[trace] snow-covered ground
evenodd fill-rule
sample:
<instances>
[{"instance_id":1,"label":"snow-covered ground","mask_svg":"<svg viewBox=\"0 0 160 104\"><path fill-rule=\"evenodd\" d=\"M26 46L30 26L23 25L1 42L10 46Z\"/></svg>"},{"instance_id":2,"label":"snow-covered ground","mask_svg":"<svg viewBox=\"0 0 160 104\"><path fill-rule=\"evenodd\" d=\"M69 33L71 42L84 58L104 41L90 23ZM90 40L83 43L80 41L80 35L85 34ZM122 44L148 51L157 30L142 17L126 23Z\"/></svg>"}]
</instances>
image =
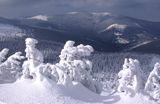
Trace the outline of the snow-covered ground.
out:
<instances>
[{"instance_id":1,"label":"snow-covered ground","mask_svg":"<svg viewBox=\"0 0 160 104\"><path fill-rule=\"evenodd\" d=\"M9 84L1 84L0 87L0 104L46 104L158 104L154 102L147 100L144 96L140 94L136 94L136 96L133 92L132 96L123 94L124 93L118 93L110 94L110 95L106 92L102 92L102 94L100 95L94 93L89 90L79 83L75 82L73 82L73 86L69 86L65 87L60 85L57 85L53 82L51 82L47 80L45 80L42 82L27 80L18 80L17 82Z\"/></svg>"}]
</instances>

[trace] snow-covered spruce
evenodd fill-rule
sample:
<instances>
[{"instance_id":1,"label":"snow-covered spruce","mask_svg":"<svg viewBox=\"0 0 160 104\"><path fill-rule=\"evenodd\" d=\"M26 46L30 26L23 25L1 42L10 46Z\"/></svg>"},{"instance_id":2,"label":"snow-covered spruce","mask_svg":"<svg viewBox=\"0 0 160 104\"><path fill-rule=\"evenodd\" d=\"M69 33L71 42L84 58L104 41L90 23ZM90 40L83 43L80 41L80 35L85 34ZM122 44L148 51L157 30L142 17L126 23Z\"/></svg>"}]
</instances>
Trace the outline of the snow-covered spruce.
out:
<instances>
[{"instance_id":1,"label":"snow-covered spruce","mask_svg":"<svg viewBox=\"0 0 160 104\"><path fill-rule=\"evenodd\" d=\"M159 100L160 98L160 63L156 63L152 72L151 72L145 85L145 90L150 96L152 98L156 100Z\"/></svg>"},{"instance_id":2,"label":"snow-covered spruce","mask_svg":"<svg viewBox=\"0 0 160 104\"><path fill-rule=\"evenodd\" d=\"M124 62L123 68L118 74L119 80L118 78L119 83L118 90L119 92L123 92L132 94L136 93L141 92L141 91L143 88L142 80L141 71L140 65L138 60L129 58L129 59L126 58Z\"/></svg>"},{"instance_id":3,"label":"snow-covered spruce","mask_svg":"<svg viewBox=\"0 0 160 104\"><path fill-rule=\"evenodd\" d=\"M85 45L81 44L77 46L74 46L75 42L73 41L67 41L63 48L59 57L60 57L60 60L59 65L65 70L63 70L68 76L72 81L76 81L81 83L86 87L93 91L93 92L100 93L101 93L101 84L94 80L90 74L90 73L92 69L92 62L88 60L87 59L86 57L91 55L91 54L94 50L92 46L88 45Z\"/></svg>"},{"instance_id":4,"label":"snow-covered spruce","mask_svg":"<svg viewBox=\"0 0 160 104\"><path fill-rule=\"evenodd\" d=\"M36 44L39 42L35 39L31 38L27 38L26 41L26 50L25 48L26 56L27 60L25 61L24 62L22 66L23 70L23 74L22 79L33 79L37 81L41 81L48 78L52 80L57 83L60 78L61 74L64 74L62 73L58 73L58 72L63 69L62 68L57 66L58 65L53 65L48 63L46 64L42 62L44 61L42 53L36 48Z\"/></svg>"},{"instance_id":5,"label":"snow-covered spruce","mask_svg":"<svg viewBox=\"0 0 160 104\"><path fill-rule=\"evenodd\" d=\"M6 59L6 55L8 54L9 50L10 49L4 48L0 53L0 65L2 62L3 61Z\"/></svg>"},{"instance_id":6,"label":"snow-covered spruce","mask_svg":"<svg viewBox=\"0 0 160 104\"><path fill-rule=\"evenodd\" d=\"M62 50L60 56L60 62L54 65L47 63L48 64L43 63L43 56L41 52L37 49L36 48L36 44L39 42L36 40L31 38L27 38L26 41L26 50L25 48L26 56L27 60L23 63L23 77L21 78L28 78L37 80L41 81L45 78L47 78L51 79L57 83L58 84L62 84L66 86L70 86L72 83L72 81L75 81L81 83L92 91L97 93L101 93L101 84L100 84L91 77L90 72L92 69L92 65L91 61L88 60L84 57L90 56L93 51L93 48L90 46L81 44L77 46L74 46L75 41L67 41Z\"/></svg>"},{"instance_id":7,"label":"snow-covered spruce","mask_svg":"<svg viewBox=\"0 0 160 104\"><path fill-rule=\"evenodd\" d=\"M9 49L6 48L4 49L0 52L0 79L5 79L9 81L10 82L11 80L11 82L16 80L19 76L22 70L21 66L21 62L20 62L23 58L24 60L24 56L21 56L22 53L21 52L17 52L14 54L10 56L9 56L7 60L4 60L7 58L5 58L8 53Z\"/></svg>"},{"instance_id":8,"label":"snow-covered spruce","mask_svg":"<svg viewBox=\"0 0 160 104\"><path fill-rule=\"evenodd\" d=\"M43 56L41 52L37 49L36 50L36 45L38 42L36 39L28 38L26 40L26 50L25 48L26 56L27 60L25 61L24 62L22 66L23 68L23 77L26 78L37 78L39 77L40 79L40 75L39 71L40 72L38 68L41 63L42 65L43 61Z\"/></svg>"}]
</instances>

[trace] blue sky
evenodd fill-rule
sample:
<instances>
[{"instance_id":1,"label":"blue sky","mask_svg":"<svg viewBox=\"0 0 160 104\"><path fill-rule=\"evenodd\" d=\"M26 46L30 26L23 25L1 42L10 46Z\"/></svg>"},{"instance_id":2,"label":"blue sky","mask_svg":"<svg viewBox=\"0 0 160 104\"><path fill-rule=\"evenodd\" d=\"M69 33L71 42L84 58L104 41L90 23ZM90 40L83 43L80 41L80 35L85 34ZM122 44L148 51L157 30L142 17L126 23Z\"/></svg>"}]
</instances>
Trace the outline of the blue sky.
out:
<instances>
[{"instance_id":1,"label":"blue sky","mask_svg":"<svg viewBox=\"0 0 160 104\"><path fill-rule=\"evenodd\" d=\"M154 21L160 21L160 11L159 13L160 7L160 0L0 0L0 16L7 17L16 18L21 17L32 16L40 14L52 15L53 14L59 14L67 12L73 12L77 11L82 12L110 12L114 14L117 14L129 16L144 19Z\"/></svg>"}]
</instances>

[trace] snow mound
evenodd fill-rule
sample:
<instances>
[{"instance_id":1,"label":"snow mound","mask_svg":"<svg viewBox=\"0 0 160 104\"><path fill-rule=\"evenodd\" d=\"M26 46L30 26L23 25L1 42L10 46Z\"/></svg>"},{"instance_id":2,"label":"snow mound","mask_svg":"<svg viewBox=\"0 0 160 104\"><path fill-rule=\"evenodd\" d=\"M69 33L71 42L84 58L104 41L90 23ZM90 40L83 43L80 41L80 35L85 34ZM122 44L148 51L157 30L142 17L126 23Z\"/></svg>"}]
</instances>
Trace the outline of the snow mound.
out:
<instances>
[{"instance_id":1,"label":"snow mound","mask_svg":"<svg viewBox=\"0 0 160 104\"><path fill-rule=\"evenodd\" d=\"M8 104L85 104L89 102L96 102L96 100L100 99L99 95L94 93L90 91L82 85L79 83L74 82L73 85L74 86L67 87L61 86L63 85L58 85L53 82L46 80L45 80L42 82L27 80L20 80L12 84L1 84L0 87L0 101L5 103Z\"/></svg>"},{"instance_id":2,"label":"snow mound","mask_svg":"<svg viewBox=\"0 0 160 104\"><path fill-rule=\"evenodd\" d=\"M48 21L48 16L44 15L36 15L38 16L34 16L27 19L32 19L44 21Z\"/></svg>"},{"instance_id":3,"label":"snow mound","mask_svg":"<svg viewBox=\"0 0 160 104\"><path fill-rule=\"evenodd\" d=\"M3 104L113 104L111 103L118 104L156 104L155 102L149 101L145 99L142 95L137 95L130 97L132 96L125 95L121 93L117 93L112 95L108 95L108 93L102 93L102 95L99 95L92 92L86 88L81 84L77 82L73 82L73 85L71 86L65 87L67 86L58 85L53 82L49 80L45 80L41 82L40 81L26 80L27 79L23 80L22 79L12 84L1 84L0 87L0 103Z\"/></svg>"}]
</instances>

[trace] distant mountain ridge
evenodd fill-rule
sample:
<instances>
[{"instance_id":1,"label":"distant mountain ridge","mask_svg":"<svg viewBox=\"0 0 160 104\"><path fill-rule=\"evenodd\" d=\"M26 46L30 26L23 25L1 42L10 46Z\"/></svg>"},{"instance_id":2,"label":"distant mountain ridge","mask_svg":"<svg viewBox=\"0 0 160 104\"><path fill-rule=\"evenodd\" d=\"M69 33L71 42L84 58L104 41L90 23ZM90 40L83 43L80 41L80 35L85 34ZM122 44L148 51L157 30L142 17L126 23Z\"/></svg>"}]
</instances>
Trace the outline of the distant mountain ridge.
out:
<instances>
[{"instance_id":1,"label":"distant mountain ridge","mask_svg":"<svg viewBox=\"0 0 160 104\"><path fill-rule=\"evenodd\" d=\"M85 44L89 44L93 46L95 50L99 51L108 52L139 52L152 53L156 53L160 54L160 49L158 45L159 45L160 41L160 22L153 22L132 18L130 17L114 15L106 12L107 13L93 13L76 12L72 12L64 14L50 16L40 15L26 18L22 19L12 19L0 18L0 24L6 24L15 26L23 30L23 31L26 35L20 38L30 37L34 37L40 40L54 42L63 43L68 40L73 40L77 42L77 44L81 43Z\"/></svg>"}]
</instances>

